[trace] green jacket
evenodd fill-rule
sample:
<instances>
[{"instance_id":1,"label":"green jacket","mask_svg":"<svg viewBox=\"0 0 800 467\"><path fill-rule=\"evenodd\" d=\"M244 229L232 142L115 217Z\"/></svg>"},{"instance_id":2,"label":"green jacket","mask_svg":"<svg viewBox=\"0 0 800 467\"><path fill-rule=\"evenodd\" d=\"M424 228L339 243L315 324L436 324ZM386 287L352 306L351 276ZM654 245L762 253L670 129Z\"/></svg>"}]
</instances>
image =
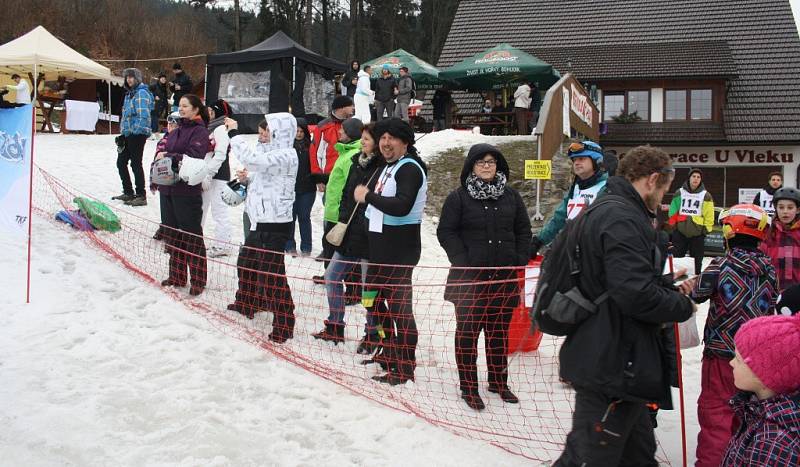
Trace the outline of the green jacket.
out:
<instances>
[{"instance_id":1,"label":"green jacket","mask_svg":"<svg viewBox=\"0 0 800 467\"><path fill-rule=\"evenodd\" d=\"M543 245L549 245L556 237L566 224L568 203L573 194L575 184L573 183L565 194L563 199L554 213L552 218L547 222L537 236ZM602 172L597 175L596 181L592 186L602 182L605 183L608 179L608 173ZM606 192L607 188L604 186L598 194L598 196Z\"/></svg>"},{"instance_id":2,"label":"green jacket","mask_svg":"<svg viewBox=\"0 0 800 467\"><path fill-rule=\"evenodd\" d=\"M342 197L342 193L352 164L352 156L361 152L361 139L348 143L338 143L334 146L338 153L338 157L329 175L328 182L326 185L324 211L324 220L333 223L337 223L339 218L339 208Z\"/></svg>"}]
</instances>

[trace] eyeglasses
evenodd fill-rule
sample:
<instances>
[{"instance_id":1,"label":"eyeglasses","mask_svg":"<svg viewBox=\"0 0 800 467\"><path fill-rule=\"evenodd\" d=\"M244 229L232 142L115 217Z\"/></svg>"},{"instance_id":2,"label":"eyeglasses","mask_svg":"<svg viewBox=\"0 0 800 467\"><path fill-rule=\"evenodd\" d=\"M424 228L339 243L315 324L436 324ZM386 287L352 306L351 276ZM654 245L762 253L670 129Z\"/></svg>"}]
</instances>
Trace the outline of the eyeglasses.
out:
<instances>
[{"instance_id":1,"label":"eyeglasses","mask_svg":"<svg viewBox=\"0 0 800 467\"><path fill-rule=\"evenodd\" d=\"M496 165L497 161L495 160L479 160L475 162L475 166L492 167Z\"/></svg>"}]
</instances>

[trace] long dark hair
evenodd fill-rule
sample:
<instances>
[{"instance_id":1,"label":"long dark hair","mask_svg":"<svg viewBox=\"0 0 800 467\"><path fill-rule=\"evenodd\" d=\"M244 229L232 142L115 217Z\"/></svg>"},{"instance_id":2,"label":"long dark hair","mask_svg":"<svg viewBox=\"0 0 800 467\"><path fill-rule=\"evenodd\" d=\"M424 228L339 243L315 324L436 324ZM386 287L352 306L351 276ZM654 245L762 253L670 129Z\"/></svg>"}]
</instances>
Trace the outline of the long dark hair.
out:
<instances>
[{"instance_id":1,"label":"long dark hair","mask_svg":"<svg viewBox=\"0 0 800 467\"><path fill-rule=\"evenodd\" d=\"M197 95L191 94L186 94L181 97L181 99L185 99L189 102L192 107L198 109L198 114L202 119L205 124L208 125L209 119L208 112L203 102Z\"/></svg>"}]
</instances>

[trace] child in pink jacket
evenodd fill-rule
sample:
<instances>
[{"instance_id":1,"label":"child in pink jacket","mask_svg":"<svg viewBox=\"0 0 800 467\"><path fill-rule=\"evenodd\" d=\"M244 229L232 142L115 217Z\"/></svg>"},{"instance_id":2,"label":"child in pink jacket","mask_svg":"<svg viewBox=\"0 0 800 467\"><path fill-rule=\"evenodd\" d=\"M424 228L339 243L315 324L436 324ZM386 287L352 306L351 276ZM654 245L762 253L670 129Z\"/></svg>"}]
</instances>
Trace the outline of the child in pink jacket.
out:
<instances>
[{"instance_id":1,"label":"child in pink jacket","mask_svg":"<svg viewBox=\"0 0 800 467\"><path fill-rule=\"evenodd\" d=\"M779 290L783 290L800 283L800 210L800 190L789 187L777 189L773 197L773 203L776 212L766 239L761 246L761 250L769 256L777 274Z\"/></svg>"}]
</instances>

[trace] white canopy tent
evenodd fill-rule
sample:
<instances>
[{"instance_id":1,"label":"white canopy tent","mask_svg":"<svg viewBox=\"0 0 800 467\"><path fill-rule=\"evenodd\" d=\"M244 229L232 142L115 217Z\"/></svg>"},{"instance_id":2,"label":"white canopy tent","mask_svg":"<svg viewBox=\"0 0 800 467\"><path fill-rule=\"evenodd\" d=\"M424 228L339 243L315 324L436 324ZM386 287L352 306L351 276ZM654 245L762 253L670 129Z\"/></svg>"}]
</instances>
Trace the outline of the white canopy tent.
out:
<instances>
[{"instance_id":1,"label":"white canopy tent","mask_svg":"<svg viewBox=\"0 0 800 467\"><path fill-rule=\"evenodd\" d=\"M0 74L19 74L23 76L31 72L34 80L38 79L40 73L44 73L45 79L55 79L60 76L79 79L100 79L108 83L109 91L109 104L111 100L111 83L123 85L122 78L113 76L110 69L91 60L68 46L54 36L42 26L38 26L30 32L0 46ZM38 90L38 83L33 82L34 99ZM111 127L109 120L109 132Z\"/></svg>"}]
</instances>

